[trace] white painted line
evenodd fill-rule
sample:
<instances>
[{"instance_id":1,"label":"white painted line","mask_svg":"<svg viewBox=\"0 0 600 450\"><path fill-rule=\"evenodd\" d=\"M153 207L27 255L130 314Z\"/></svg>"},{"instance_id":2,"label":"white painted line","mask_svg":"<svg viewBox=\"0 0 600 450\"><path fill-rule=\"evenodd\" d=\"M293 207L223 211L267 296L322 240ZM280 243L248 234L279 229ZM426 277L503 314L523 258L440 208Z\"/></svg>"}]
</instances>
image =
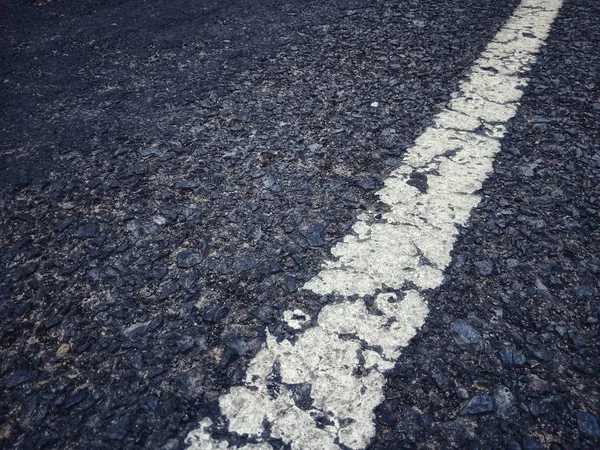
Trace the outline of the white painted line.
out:
<instances>
[{"instance_id":1,"label":"white painted line","mask_svg":"<svg viewBox=\"0 0 600 450\"><path fill-rule=\"evenodd\" d=\"M229 432L250 437L255 444L247 444L238 450L266 450L272 447L265 442L269 437L283 440L295 450L348 448L361 449L367 446L375 434L374 410L383 400L384 373L393 367L400 353L424 322L428 309L419 291L436 288L440 285L460 226L465 225L472 209L481 200L476 193L492 169L493 158L499 150L507 121L515 115L526 79L524 75L534 61L563 0L524 0L473 66L468 80L463 82L447 106L435 117L435 124L421 135L407 152L402 166L391 174L378 194L390 210L377 222L367 215L359 217L352 233L332 249L335 260L324 264L323 270L303 287L316 293L362 297L377 294L373 306L368 308L361 298L327 306L318 314L317 325L299 333L294 343L287 340L279 342L267 332L267 344L250 363L244 386L235 387L218 402L228 422ZM190 450L239 449L227 442L213 439L210 433L212 422L206 417L186 439ZM283 314L290 328L301 329L308 320L300 310ZM395 294L378 294L382 290L404 288L408 282L417 288L405 292L400 300ZM304 409L298 406L300 390L305 393L302 402Z\"/></svg>"}]
</instances>

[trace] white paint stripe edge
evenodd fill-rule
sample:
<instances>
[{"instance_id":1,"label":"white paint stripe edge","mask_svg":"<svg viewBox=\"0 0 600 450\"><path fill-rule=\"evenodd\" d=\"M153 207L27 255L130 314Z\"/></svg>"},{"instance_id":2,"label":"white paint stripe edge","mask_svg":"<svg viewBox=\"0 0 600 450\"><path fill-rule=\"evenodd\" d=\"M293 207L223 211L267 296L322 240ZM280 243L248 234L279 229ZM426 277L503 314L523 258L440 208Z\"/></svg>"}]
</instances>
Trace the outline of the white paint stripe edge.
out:
<instances>
[{"instance_id":1,"label":"white paint stripe edge","mask_svg":"<svg viewBox=\"0 0 600 450\"><path fill-rule=\"evenodd\" d=\"M468 79L462 83L450 102L436 117L434 125L425 131L407 152L402 166L391 174L377 195L390 209L376 222L367 215L359 217L352 233L331 250L335 260L325 263L321 272L303 287L316 293L363 297L376 294L384 288L398 290L410 282L419 289L406 291L402 300L391 294L378 294L372 308L367 308L362 298L324 307L317 319L318 325L299 333L295 344L286 340L278 343L268 332L266 345L250 363L244 386L235 387L219 401L220 409L229 422L229 432L250 437L255 442L238 447L211 438L212 420L204 418L198 428L189 433L186 442L190 450L236 449L243 450L265 450L273 448L265 442L269 437L280 439L295 450L318 449L339 449L341 444L354 450L366 447L375 435L374 410L383 400L384 373L392 368L401 351L424 323L429 308L419 292L440 286L460 226L465 225L472 209L481 201L476 193L492 169L493 158L499 150L507 121L515 115L527 79L523 76L534 61L562 4L562 0L524 0L474 64ZM301 310L283 314L292 329L302 329L308 320L298 320ZM301 387L313 402L308 409L301 409L295 404ZM410 179L427 180L427 189L421 192Z\"/></svg>"}]
</instances>

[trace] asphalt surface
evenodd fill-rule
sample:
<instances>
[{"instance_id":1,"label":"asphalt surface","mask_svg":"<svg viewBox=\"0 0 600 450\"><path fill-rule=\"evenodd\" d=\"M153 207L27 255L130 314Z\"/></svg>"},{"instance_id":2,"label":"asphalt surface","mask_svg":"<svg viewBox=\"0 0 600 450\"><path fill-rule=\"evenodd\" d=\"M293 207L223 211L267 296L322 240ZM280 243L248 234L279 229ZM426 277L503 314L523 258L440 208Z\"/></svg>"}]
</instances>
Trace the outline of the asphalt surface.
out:
<instances>
[{"instance_id":1,"label":"asphalt surface","mask_svg":"<svg viewBox=\"0 0 600 450\"><path fill-rule=\"evenodd\" d=\"M226 2L2 1L0 6L0 186L0 444L7 448L185 448L184 439L202 417L213 417L217 434L225 428L216 400L232 386L240 385L247 364L265 342L265 327L277 337L294 335L281 321L284 310L300 308L311 315L338 299L301 290L363 210L381 210L374 193L450 95L518 2L483 0L449 1L238 1ZM600 187L600 4L592 0L566 0L531 74L531 80L468 226L462 230L444 286L430 293L427 323L403 352L386 386L386 400L377 410L377 436L371 448L593 449L600 445L599 338L600 302ZM230 443L244 443L244 437L226 436Z\"/></svg>"}]
</instances>

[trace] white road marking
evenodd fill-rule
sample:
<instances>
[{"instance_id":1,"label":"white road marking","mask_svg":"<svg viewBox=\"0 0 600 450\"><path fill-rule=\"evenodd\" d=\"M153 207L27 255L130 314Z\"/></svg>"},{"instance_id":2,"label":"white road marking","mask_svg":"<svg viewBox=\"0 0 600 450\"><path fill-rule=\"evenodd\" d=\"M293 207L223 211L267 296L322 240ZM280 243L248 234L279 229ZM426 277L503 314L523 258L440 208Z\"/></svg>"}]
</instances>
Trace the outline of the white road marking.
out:
<instances>
[{"instance_id":1,"label":"white road marking","mask_svg":"<svg viewBox=\"0 0 600 450\"><path fill-rule=\"evenodd\" d=\"M297 330L301 329L304 325L310 321L310 316L305 313L299 309L292 311L285 311L283 315L284 320L290 328Z\"/></svg>"},{"instance_id":2,"label":"white road marking","mask_svg":"<svg viewBox=\"0 0 600 450\"><path fill-rule=\"evenodd\" d=\"M332 249L335 260L324 264L323 270L303 287L316 293L363 297L388 289L401 290L409 282L419 290L408 290L400 300L393 294L378 294L370 309L361 298L327 306L318 314L317 325L299 333L295 342L279 341L267 333L267 344L250 363L244 386L235 387L218 402L228 422L229 432L250 437L256 443L236 447L210 437L211 420L207 418L186 439L189 449L216 449L261 450L272 449L265 441L270 437L282 440L295 450L318 449L339 449L341 444L354 450L366 447L375 434L374 409L383 399L384 373L392 368L400 353L424 322L428 309L419 291L440 286L460 226L465 225L472 209L481 201L476 193L492 169L493 158L500 148L506 122L514 116L527 81L524 75L534 61L562 4L562 0L524 0L474 64L468 80L463 82L447 106L436 116L434 125L422 134L405 156L403 166L393 172L378 194L389 210L379 221L365 215L358 218L352 233ZM296 320L304 313L294 311L284 314L290 327L299 329L304 325ZM299 399L299 391L306 393Z\"/></svg>"}]
</instances>

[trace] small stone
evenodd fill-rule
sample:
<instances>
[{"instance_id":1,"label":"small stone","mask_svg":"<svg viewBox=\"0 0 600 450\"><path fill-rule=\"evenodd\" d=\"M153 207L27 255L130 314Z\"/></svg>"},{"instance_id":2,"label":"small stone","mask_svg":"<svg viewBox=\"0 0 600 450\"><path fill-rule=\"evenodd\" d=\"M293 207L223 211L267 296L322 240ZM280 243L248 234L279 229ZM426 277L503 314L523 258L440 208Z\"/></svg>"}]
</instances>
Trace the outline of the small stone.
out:
<instances>
[{"instance_id":1,"label":"small stone","mask_svg":"<svg viewBox=\"0 0 600 450\"><path fill-rule=\"evenodd\" d=\"M568 327L565 325L559 324L555 326L555 330L560 336L564 336L567 332L568 331Z\"/></svg>"},{"instance_id":2,"label":"small stone","mask_svg":"<svg viewBox=\"0 0 600 450\"><path fill-rule=\"evenodd\" d=\"M230 362L245 354L247 349L245 343L241 337L234 334L232 334L225 337L223 341L224 350L223 353L222 364L226 365Z\"/></svg>"},{"instance_id":3,"label":"small stone","mask_svg":"<svg viewBox=\"0 0 600 450\"><path fill-rule=\"evenodd\" d=\"M252 224L249 228L247 232L247 235L249 238L257 240L261 238L262 234L262 230L260 225L256 224Z\"/></svg>"},{"instance_id":4,"label":"small stone","mask_svg":"<svg viewBox=\"0 0 600 450\"><path fill-rule=\"evenodd\" d=\"M189 189L193 189L197 188L200 184L196 181L192 180L181 180L177 182L176 182L174 186L177 189L182 189L184 190Z\"/></svg>"},{"instance_id":5,"label":"small stone","mask_svg":"<svg viewBox=\"0 0 600 450\"><path fill-rule=\"evenodd\" d=\"M263 180L263 185L268 189L273 192L281 192L282 188L280 184L278 182L277 184L277 179L273 176L271 175L267 175Z\"/></svg>"},{"instance_id":6,"label":"small stone","mask_svg":"<svg viewBox=\"0 0 600 450\"><path fill-rule=\"evenodd\" d=\"M46 329L50 329L56 326L60 323L60 320L58 316L54 316L46 320L44 320L43 324Z\"/></svg>"},{"instance_id":7,"label":"small stone","mask_svg":"<svg viewBox=\"0 0 600 450\"><path fill-rule=\"evenodd\" d=\"M509 268L515 268L519 266L520 265L520 261L518 259L512 258L506 260L506 266Z\"/></svg>"},{"instance_id":8,"label":"small stone","mask_svg":"<svg viewBox=\"0 0 600 450\"><path fill-rule=\"evenodd\" d=\"M111 428L109 432L109 438L112 440L123 440L129 431L131 424L131 419L127 416L117 420L116 422Z\"/></svg>"},{"instance_id":9,"label":"small stone","mask_svg":"<svg viewBox=\"0 0 600 450\"><path fill-rule=\"evenodd\" d=\"M214 324L219 322L229 313L229 308L224 305L216 305L205 312L202 316L205 321L210 324Z\"/></svg>"},{"instance_id":10,"label":"small stone","mask_svg":"<svg viewBox=\"0 0 600 450\"><path fill-rule=\"evenodd\" d=\"M543 195L538 197L534 200L534 201L536 205L544 206L548 206L552 204L555 200L549 195Z\"/></svg>"},{"instance_id":11,"label":"small stone","mask_svg":"<svg viewBox=\"0 0 600 450\"><path fill-rule=\"evenodd\" d=\"M159 399L157 396L153 395L148 395L148 396L146 399L146 405L147 405L149 409L154 410L158 407L159 403Z\"/></svg>"},{"instance_id":12,"label":"small stone","mask_svg":"<svg viewBox=\"0 0 600 450\"><path fill-rule=\"evenodd\" d=\"M245 256L242 256L235 258L234 264L234 268L236 272L245 272L251 269L256 266L256 261L253 259L249 257Z\"/></svg>"},{"instance_id":13,"label":"small stone","mask_svg":"<svg viewBox=\"0 0 600 450\"><path fill-rule=\"evenodd\" d=\"M522 450L522 448L520 444L511 436L507 440L505 444L504 450Z\"/></svg>"},{"instance_id":14,"label":"small stone","mask_svg":"<svg viewBox=\"0 0 600 450\"><path fill-rule=\"evenodd\" d=\"M568 334L570 339L574 346L575 345L579 350L588 346L588 340L586 336L582 333L578 331L574 330L572 330L568 332Z\"/></svg>"},{"instance_id":15,"label":"small stone","mask_svg":"<svg viewBox=\"0 0 600 450\"><path fill-rule=\"evenodd\" d=\"M389 150L394 148L397 144L398 140L396 130L392 128L385 128L381 133L379 138L379 142L380 146L384 148Z\"/></svg>"},{"instance_id":16,"label":"small stone","mask_svg":"<svg viewBox=\"0 0 600 450\"><path fill-rule=\"evenodd\" d=\"M313 402L311 395L311 391L312 387L310 383L299 383L290 385L290 390L295 404L301 409L308 410L312 406Z\"/></svg>"},{"instance_id":17,"label":"small stone","mask_svg":"<svg viewBox=\"0 0 600 450\"><path fill-rule=\"evenodd\" d=\"M573 290L574 295L576 300L586 300L591 299L595 296L596 292L595 288L593 286L587 285L577 285Z\"/></svg>"},{"instance_id":18,"label":"small stone","mask_svg":"<svg viewBox=\"0 0 600 450\"><path fill-rule=\"evenodd\" d=\"M66 218L60 219L56 222L55 226L55 230L59 232L63 231L67 228L74 223L74 219L72 217L68 217Z\"/></svg>"},{"instance_id":19,"label":"small stone","mask_svg":"<svg viewBox=\"0 0 600 450\"><path fill-rule=\"evenodd\" d=\"M56 352L56 355L58 356L62 356L66 355L69 352L70 348L69 344L65 343L64 343L60 345Z\"/></svg>"},{"instance_id":20,"label":"small stone","mask_svg":"<svg viewBox=\"0 0 600 450\"><path fill-rule=\"evenodd\" d=\"M460 399L465 400L469 398L469 396L468 391L464 388L460 388L458 389L457 390L457 395Z\"/></svg>"},{"instance_id":21,"label":"small stone","mask_svg":"<svg viewBox=\"0 0 600 450\"><path fill-rule=\"evenodd\" d=\"M157 280L161 280L168 272L168 268L163 266L161 267L156 267L152 269L152 275L151 273L152 278L156 279Z\"/></svg>"},{"instance_id":22,"label":"small stone","mask_svg":"<svg viewBox=\"0 0 600 450\"><path fill-rule=\"evenodd\" d=\"M78 238L93 238L99 235L99 225L96 223L88 223L81 226L74 232L74 236Z\"/></svg>"},{"instance_id":23,"label":"small stone","mask_svg":"<svg viewBox=\"0 0 600 450\"><path fill-rule=\"evenodd\" d=\"M148 378L152 379L164 373L165 371L166 370L162 367L156 367L151 369L150 369L148 373Z\"/></svg>"},{"instance_id":24,"label":"small stone","mask_svg":"<svg viewBox=\"0 0 600 450\"><path fill-rule=\"evenodd\" d=\"M177 263L178 267L183 268L190 268L200 264L203 258L200 253L194 252L187 250L185 250L180 252L177 256Z\"/></svg>"},{"instance_id":25,"label":"small stone","mask_svg":"<svg viewBox=\"0 0 600 450\"><path fill-rule=\"evenodd\" d=\"M179 284L175 282L166 282L161 284L157 293L157 298L160 300L164 300L168 298L179 290Z\"/></svg>"},{"instance_id":26,"label":"small stone","mask_svg":"<svg viewBox=\"0 0 600 450\"><path fill-rule=\"evenodd\" d=\"M147 331L147 325L151 322L147 321L145 322L141 322L135 323L123 330L124 333L129 339L134 340L140 339Z\"/></svg>"},{"instance_id":27,"label":"small stone","mask_svg":"<svg viewBox=\"0 0 600 450\"><path fill-rule=\"evenodd\" d=\"M20 371L11 376L8 380L5 385L7 389L11 389L21 384L25 383L29 381L34 377L34 372Z\"/></svg>"},{"instance_id":28,"label":"small stone","mask_svg":"<svg viewBox=\"0 0 600 450\"><path fill-rule=\"evenodd\" d=\"M266 305L261 305L263 306L258 306L252 307L249 311L250 314L254 317L258 319L263 322L265 322L270 318L272 317L273 313L273 311L271 307Z\"/></svg>"},{"instance_id":29,"label":"small stone","mask_svg":"<svg viewBox=\"0 0 600 450\"><path fill-rule=\"evenodd\" d=\"M539 441L539 440L531 436L525 436L523 440L522 445L523 450L545 450L545 448Z\"/></svg>"},{"instance_id":30,"label":"small stone","mask_svg":"<svg viewBox=\"0 0 600 450\"><path fill-rule=\"evenodd\" d=\"M482 414L494 411L494 404L491 395L481 394L477 395L470 400L460 412L461 415L471 415Z\"/></svg>"},{"instance_id":31,"label":"small stone","mask_svg":"<svg viewBox=\"0 0 600 450\"><path fill-rule=\"evenodd\" d=\"M289 292L296 292L298 288L296 278L292 276L287 275L285 276L285 280L286 288L287 288Z\"/></svg>"},{"instance_id":32,"label":"small stone","mask_svg":"<svg viewBox=\"0 0 600 450\"><path fill-rule=\"evenodd\" d=\"M513 347L505 346L500 351L500 356L503 366L507 367L516 366L520 366L525 363L525 359L524 355Z\"/></svg>"},{"instance_id":33,"label":"small stone","mask_svg":"<svg viewBox=\"0 0 600 450\"><path fill-rule=\"evenodd\" d=\"M451 379L443 373L441 372L436 372L438 371L431 373L431 377L434 381L440 390L445 390L451 387L453 383Z\"/></svg>"},{"instance_id":34,"label":"small stone","mask_svg":"<svg viewBox=\"0 0 600 450\"><path fill-rule=\"evenodd\" d=\"M306 239L310 246L317 247L321 246L325 244L325 242L322 238L322 234L325 229L324 225L320 223L315 223L310 226L307 231L306 235Z\"/></svg>"},{"instance_id":35,"label":"small stone","mask_svg":"<svg viewBox=\"0 0 600 450\"><path fill-rule=\"evenodd\" d=\"M529 386L533 391L542 393L543 392L547 392L550 388L550 387L549 383L542 379L538 376L535 374L530 374L529 377L530 381Z\"/></svg>"},{"instance_id":36,"label":"small stone","mask_svg":"<svg viewBox=\"0 0 600 450\"><path fill-rule=\"evenodd\" d=\"M450 328L450 332L455 342L459 345L468 345L477 344L482 341L482 334L470 325L465 322L461 321L453 322Z\"/></svg>"},{"instance_id":37,"label":"small stone","mask_svg":"<svg viewBox=\"0 0 600 450\"><path fill-rule=\"evenodd\" d=\"M358 182L358 184L362 189L367 190L372 190L376 189L379 185L380 184L378 180L373 178L367 178L369 179L364 179Z\"/></svg>"},{"instance_id":38,"label":"small stone","mask_svg":"<svg viewBox=\"0 0 600 450\"><path fill-rule=\"evenodd\" d=\"M600 427L597 418L592 414L585 412L577 412L576 414L578 425L579 431L585 435L592 438L600 438Z\"/></svg>"},{"instance_id":39,"label":"small stone","mask_svg":"<svg viewBox=\"0 0 600 450\"><path fill-rule=\"evenodd\" d=\"M490 260L480 260L482 261L478 261L474 262L474 264L476 271L479 276L488 276L492 274L494 267L494 263Z\"/></svg>"},{"instance_id":40,"label":"small stone","mask_svg":"<svg viewBox=\"0 0 600 450\"><path fill-rule=\"evenodd\" d=\"M142 157L157 156L161 156L165 151L164 149L157 145L156 145L145 148L141 149L140 148L139 152Z\"/></svg>"},{"instance_id":41,"label":"small stone","mask_svg":"<svg viewBox=\"0 0 600 450\"><path fill-rule=\"evenodd\" d=\"M158 227L155 223L136 219L129 221L126 225L126 230L133 233L135 237L139 238L156 233L158 231Z\"/></svg>"},{"instance_id":42,"label":"small stone","mask_svg":"<svg viewBox=\"0 0 600 450\"><path fill-rule=\"evenodd\" d=\"M87 389L83 389L67 396L64 403L64 408L68 409L82 402L88 395Z\"/></svg>"}]
</instances>

